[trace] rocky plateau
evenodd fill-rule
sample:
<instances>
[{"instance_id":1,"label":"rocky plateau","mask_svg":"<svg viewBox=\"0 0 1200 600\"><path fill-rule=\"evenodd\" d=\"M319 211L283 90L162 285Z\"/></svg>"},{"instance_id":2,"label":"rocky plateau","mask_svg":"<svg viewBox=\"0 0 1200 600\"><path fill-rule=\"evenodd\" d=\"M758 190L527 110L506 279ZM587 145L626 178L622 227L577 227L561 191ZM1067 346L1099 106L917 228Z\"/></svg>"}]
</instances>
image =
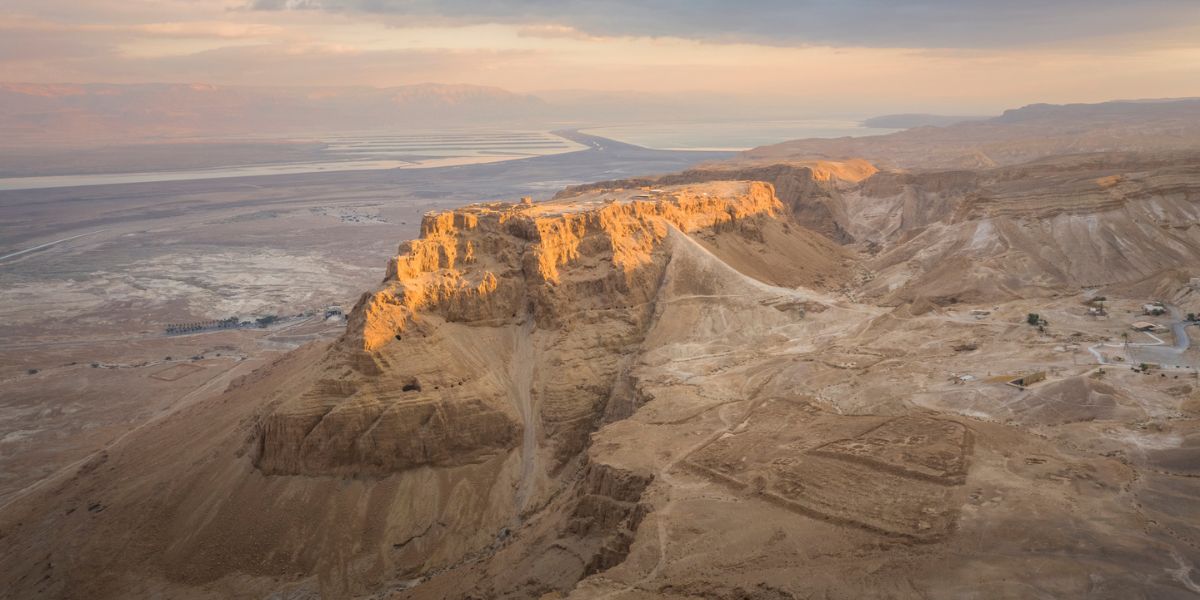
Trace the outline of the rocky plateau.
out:
<instances>
[{"instance_id":1,"label":"rocky plateau","mask_svg":"<svg viewBox=\"0 0 1200 600\"><path fill-rule=\"evenodd\" d=\"M906 169L854 158L717 163L681 173L569 187L547 202L488 202L425 215L419 238L401 243L376 288L361 295L339 339L307 345L141 430L0 512L0 596L18 598L908 598L1189 598L1200 592L1200 513L1197 357L1175 316L1158 318L1176 333L1146 336L1128 328L1151 298L1179 312L1200 310L1194 278L1200 275L1200 157L1188 152L1100 152L973 167ZM1145 348L1171 354L1161 361L1140 358Z\"/></svg>"}]
</instances>

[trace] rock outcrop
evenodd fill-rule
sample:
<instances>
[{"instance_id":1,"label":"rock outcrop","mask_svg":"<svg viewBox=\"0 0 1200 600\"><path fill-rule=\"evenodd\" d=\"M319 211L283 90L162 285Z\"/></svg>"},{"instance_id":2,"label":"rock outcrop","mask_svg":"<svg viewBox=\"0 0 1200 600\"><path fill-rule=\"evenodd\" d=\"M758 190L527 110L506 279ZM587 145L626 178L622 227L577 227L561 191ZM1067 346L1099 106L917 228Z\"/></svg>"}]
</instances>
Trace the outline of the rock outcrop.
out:
<instances>
[{"instance_id":1,"label":"rock outcrop","mask_svg":"<svg viewBox=\"0 0 1200 600\"><path fill-rule=\"evenodd\" d=\"M984 301L1048 295L1072 289L1134 283L1162 274L1166 269L1200 260L1200 212L1196 204L1200 189L1194 176L1200 157L1106 154L1056 158L1026 165L971 172L879 173L841 195L850 234L879 253L868 263L877 278L863 290L892 304L924 297Z\"/></svg>"},{"instance_id":2,"label":"rock outcrop","mask_svg":"<svg viewBox=\"0 0 1200 600\"><path fill-rule=\"evenodd\" d=\"M223 393L189 401L0 512L0 587L14 597L278 597L383 598L874 597L1028 596L1032 588L1020 574L1038 571L1044 596L1173 597L1187 592L1196 519L1191 483L1198 395L1183 375L1087 365L1088 348L1111 355L1113 324L1083 315L1094 294L990 302L972 313L942 307L941 299L1061 293L1090 281L1130 282L1146 276L1164 293L1191 295L1198 219L1194 162L1108 156L975 172L827 174L809 165L724 172L766 177L779 184L705 180L671 187L661 179L574 190L553 203L478 204L426 217L420 238L402 245L377 289L361 296L340 339L308 345L229 385ZM1027 391L1003 383L1035 367L1049 378ZM1141 306L1112 285L1103 289L1114 313ZM1041 332L1023 324L1033 309L1055 324ZM1189 356L1164 344L1131 346ZM830 226L818 234L796 220ZM853 264L857 253L877 271Z\"/></svg>"},{"instance_id":3,"label":"rock outcrop","mask_svg":"<svg viewBox=\"0 0 1200 600\"><path fill-rule=\"evenodd\" d=\"M777 195L798 223L839 243L846 243L854 241L846 229L847 219L839 203L840 190L847 185L857 183L877 173L878 169L869 162L859 159L842 161L799 161L758 166L733 167L717 164L662 176L601 182L570 187L557 194L556 199L565 200L588 191L601 189L680 185L726 180L747 180L768 182L774 186Z\"/></svg>"},{"instance_id":4,"label":"rock outcrop","mask_svg":"<svg viewBox=\"0 0 1200 600\"><path fill-rule=\"evenodd\" d=\"M446 466L476 462L515 449L525 435L537 437L523 452L547 445L550 472L578 454L606 409L624 358L643 338L668 255L663 242L671 229L683 232L753 230L783 214L783 207L768 184L725 182L690 188L673 188L653 198L632 198L633 193L601 192L568 203L532 205L483 204L425 217L421 238L403 244L390 262L380 290L365 295L350 315L347 333L325 358L325 375L308 392L282 405L262 423L258 464L265 473L378 476L426 465Z\"/></svg>"},{"instance_id":5,"label":"rock outcrop","mask_svg":"<svg viewBox=\"0 0 1200 600\"><path fill-rule=\"evenodd\" d=\"M541 204L481 204L425 217L420 238L403 244L389 263L381 288L364 295L350 315L347 331L325 354L311 375L315 383L299 394L284 399L258 422L255 466L268 477L350 477L381 481L434 468L450 480L439 485L476 498L493 497L494 517L482 530L498 531L537 511L552 515L514 544L506 561L525 565L551 587L561 589L621 562L647 509L640 499L652 476L636 469L617 468L587 458L588 437L605 422L631 415L644 399L630 374L662 308L658 304L666 288L674 299L681 284L706 295L720 294L722 273L698 272L686 282L667 282L680 247L769 275L774 268L763 257L792 264L778 271L834 282L847 270L841 249L793 222L769 183L721 181L655 190L597 189L564 201ZM459 590L465 585L498 597L527 588L526 581L493 573L447 584ZM770 301L752 300L776 325L804 318L803 303L757 290ZM418 531L419 546L405 543L400 546L448 553L444 535L461 527L452 513L439 518L439 528ZM422 559L413 573L447 565Z\"/></svg>"}]
</instances>

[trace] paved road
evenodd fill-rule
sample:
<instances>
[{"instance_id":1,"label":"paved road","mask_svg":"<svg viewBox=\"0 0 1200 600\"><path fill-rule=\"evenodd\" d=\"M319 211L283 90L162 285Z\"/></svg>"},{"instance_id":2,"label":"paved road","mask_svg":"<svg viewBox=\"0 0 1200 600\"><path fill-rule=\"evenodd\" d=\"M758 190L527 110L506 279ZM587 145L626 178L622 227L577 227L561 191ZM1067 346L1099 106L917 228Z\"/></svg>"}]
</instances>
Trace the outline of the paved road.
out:
<instances>
[{"instance_id":1,"label":"paved road","mask_svg":"<svg viewBox=\"0 0 1200 600\"><path fill-rule=\"evenodd\" d=\"M1135 361L1152 363L1156 363L1165 366L1195 367L1192 358L1184 353L1190 346L1190 338L1187 332L1188 323L1184 320L1182 311L1177 307L1170 305L1165 305L1170 316L1169 326L1172 331L1174 339L1173 343L1168 345L1164 341L1160 344L1135 346L1131 348L1132 357Z\"/></svg>"},{"instance_id":2,"label":"paved road","mask_svg":"<svg viewBox=\"0 0 1200 600\"><path fill-rule=\"evenodd\" d=\"M1175 340L1173 348L1181 353L1190 347L1190 340L1187 331L1188 322L1184 320L1183 312L1178 307L1171 305L1167 305L1168 310L1171 315L1172 319L1171 327Z\"/></svg>"},{"instance_id":3,"label":"paved road","mask_svg":"<svg viewBox=\"0 0 1200 600\"><path fill-rule=\"evenodd\" d=\"M1097 348L1104 346L1113 347L1128 347L1137 360L1148 362L1156 362L1165 366L1193 366L1182 360L1183 354L1190 346L1190 339L1187 332L1188 323L1184 318L1182 311L1178 307L1171 305L1165 305L1171 317L1170 325L1174 340L1172 344L1168 346L1165 341L1150 333L1145 334L1156 341L1152 343L1103 344L1096 344L1088 348L1100 365L1108 364Z\"/></svg>"},{"instance_id":4,"label":"paved road","mask_svg":"<svg viewBox=\"0 0 1200 600\"><path fill-rule=\"evenodd\" d=\"M102 232L107 230L99 230L97 231L84 233L61 239L48 242L22 250L0 256L0 261L10 258L22 255L46 248L82 237Z\"/></svg>"}]
</instances>

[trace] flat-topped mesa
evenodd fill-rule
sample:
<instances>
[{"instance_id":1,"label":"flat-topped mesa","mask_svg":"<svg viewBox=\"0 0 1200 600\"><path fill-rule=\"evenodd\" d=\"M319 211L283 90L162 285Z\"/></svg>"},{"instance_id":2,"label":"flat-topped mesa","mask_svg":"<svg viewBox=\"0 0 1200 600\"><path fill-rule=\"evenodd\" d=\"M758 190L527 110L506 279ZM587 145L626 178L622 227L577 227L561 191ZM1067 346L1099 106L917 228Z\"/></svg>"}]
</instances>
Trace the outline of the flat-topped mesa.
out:
<instances>
[{"instance_id":1,"label":"flat-topped mesa","mask_svg":"<svg viewBox=\"0 0 1200 600\"><path fill-rule=\"evenodd\" d=\"M718 163L667 175L598 182L567 187L555 196L556 200L564 200L597 190L620 188L658 187L721 181L763 181L773 185L777 196L797 223L842 244L854 241L846 230L846 219L839 201L841 190L868 179L880 171L875 166L861 158L843 161L793 161L769 164L736 163Z\"/></svg>"},{"instance_id":2,"label":"flat-topped mesa","mask_svg":"<svg viewBox=\"0 0 1200 600\"><path fill-rule=\"evenodd\" d=\"M423 466L464 466L504 460L514 448L535 438L548 456L543 468L548 474L578 456L614 398L613 390L629 354L641 344L653 323L656 302L672 253L666 239L674 229L705 237L724 236L734 248L738 239L761 248L763 231L781 232L787 224L775 217L784 210L768 183L726 181L659 190L603 190L560 202L537 204L484 203L425 217L420 238L406 243L391 261L381 289L365 295L352 312L346 334L325 356L315 385L281 403L261 424L256 465L266 474L381 476ZM622 392L619 406L633 405L632 392Z\"/></svg>"},{"instance_id":3,"label":"flat-topped mesa","mask_svg":"<svg viewBox=\"0 0 1200 600\"><path fill-rule=\"evenodd\" d=\"M652 261L652 256L672 227L687 232L716 227L758 215L773 216L783 209L770 183L729 181L654 190L597 190L564 201L536 204L486 203L424 216L420 238L402 244L396 257L390 260L382 288L363 297L351 316L346 340L365 351L374 351L403 333L420 312L434 313L448 321L500 324L531 311L541 324L556 320L544 311L546 301L563 294L561 287L572 287L566 270L577 269L593 273L585 279L596 287L595 268L609 268L625 275L624 290L585 290L591 293L630 291L638 269Z\"/></svg>"}]
</instances>

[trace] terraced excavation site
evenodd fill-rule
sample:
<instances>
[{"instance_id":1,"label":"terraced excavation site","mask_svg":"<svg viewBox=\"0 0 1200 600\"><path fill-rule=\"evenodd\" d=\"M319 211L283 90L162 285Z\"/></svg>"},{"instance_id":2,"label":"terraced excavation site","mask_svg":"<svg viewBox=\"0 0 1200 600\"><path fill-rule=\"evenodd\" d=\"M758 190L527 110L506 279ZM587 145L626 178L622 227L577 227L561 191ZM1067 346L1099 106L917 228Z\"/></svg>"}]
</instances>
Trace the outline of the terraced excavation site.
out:
<instances>
[{"instance_id":1,"label":"terraced excavation site","mask_svg":"<svg viewBox=\"0 0 1200 600\"><path fill-rule=\"evenodd\" d=\"M964 484L971 432L959 423L923 418L880 418L827 416L811 405L794 405L788 401L778 401L751 414L742 432L724 435L688 456L685 464L712 481L727 483L736 490L750 490L762 498L806 516L836 524L860 527L870 532L916 540L936 540L950 533L956 521L962 498L955 498L954 489ZM824 434L852 436L825 442Z\"/></svg>"},{"instance_id":2,"label":"terraced excavation site","mask_svg":"<svg viewBox=\"0 0 1200 600\"><path fill-rule=\"evenodd\" d=\"M1085 147L1033 156L938 144L925 164L903 152L896 163L852 156L796 158L810 144L760 149L684 171L566 187L552 197L491 199L423 214L419 235L378 257L378 284L355 292L344 323L327 321L288 351L261 352L251 331L217 331L247 363L29 487L8 495L0 513L0 588L10 597L623 599L944 598L1191 598L1200 592L1200 355L1192 342L1200 295L1200 154L1172 147L1133 151ZM189 364L152 364L147 372L163 397L221 360L214 351ZM912 132L883 136L878 152L905 146ZM955 144L993 125L957 129ZM104 394L121 394L118 370ZM962 167L989 151L987 166Z\"/></svg>"}]
</instances>

